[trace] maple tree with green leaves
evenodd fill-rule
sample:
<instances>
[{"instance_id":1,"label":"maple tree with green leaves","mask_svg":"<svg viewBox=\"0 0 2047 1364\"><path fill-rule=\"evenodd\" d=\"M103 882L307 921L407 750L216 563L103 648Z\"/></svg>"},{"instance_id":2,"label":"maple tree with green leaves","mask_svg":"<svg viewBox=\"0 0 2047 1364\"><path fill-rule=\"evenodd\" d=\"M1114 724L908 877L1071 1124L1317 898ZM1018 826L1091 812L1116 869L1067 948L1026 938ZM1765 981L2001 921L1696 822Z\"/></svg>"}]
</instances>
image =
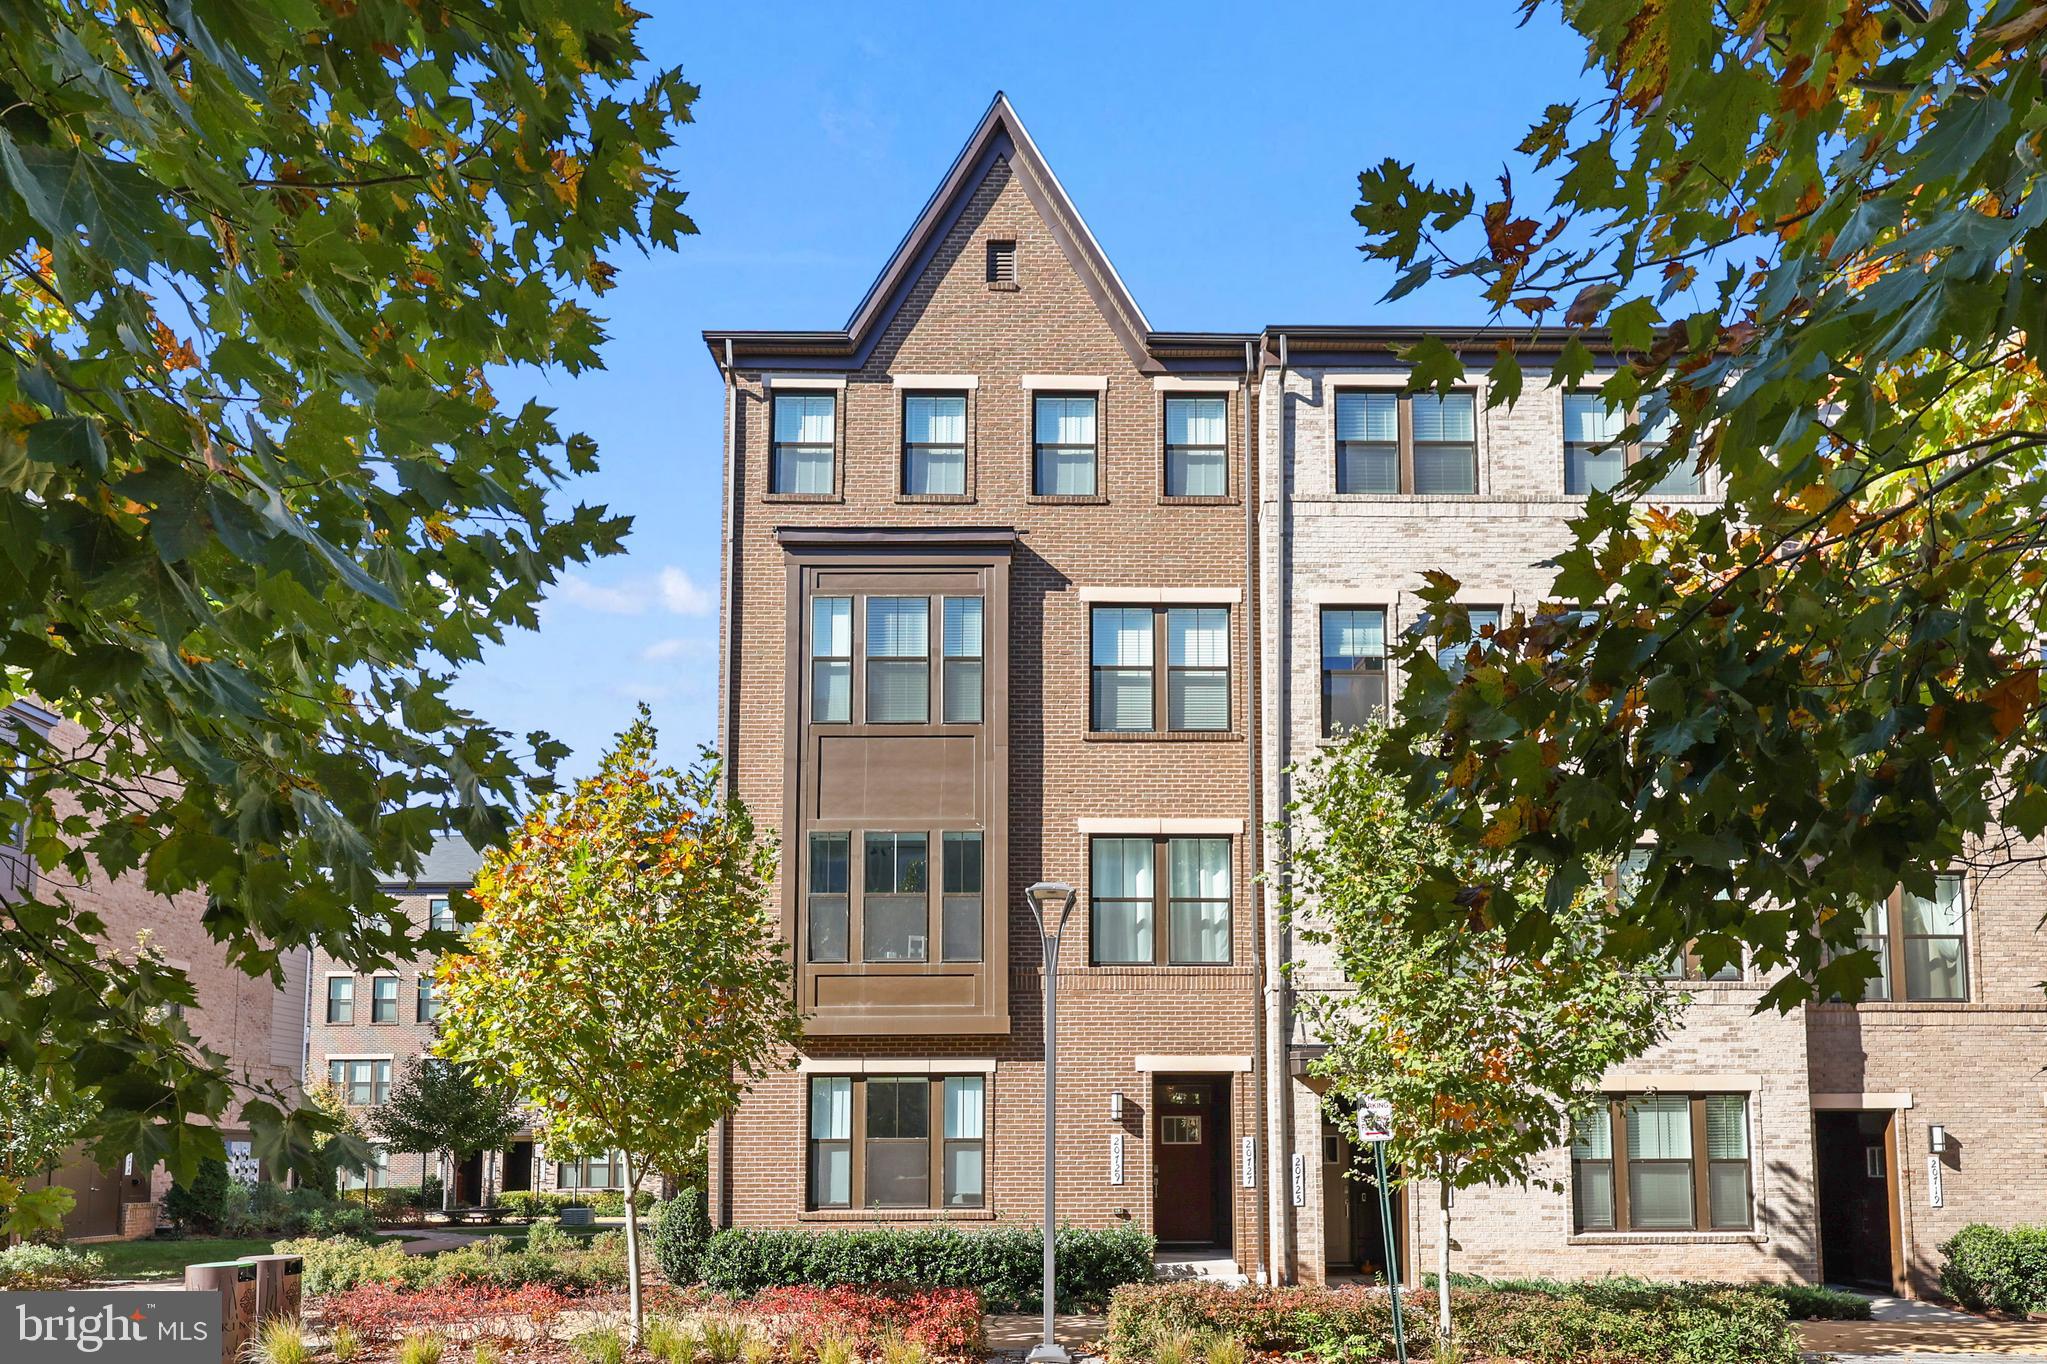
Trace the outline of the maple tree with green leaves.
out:
<instances>
[{"instance_id":1,"label":"maple tree with green leaves","mask_svg":"<svg viewBox=\"0 0 2047 1364\"><path fill-rule=\"evenodd\" d=\"M472 1153L505 1147L523 1124L516 1093L508 1083L478 1075L474 1069L427 1057L411 1059L403 1066L388 1099L369 1116L368 1127L389 1149L436 1154L451 1168ZM452 1207L455 1181L450 1168L442 1176L442 1209Z\"/></svg>"},{"instance_id":2,"label":"maple tree with green leaves","mask_svg":"<svg viewBox=\"0 0 2047 1364\"><path fill-rule=\"evenodd\" d=\"M1357 211L1369 256L1398 268L1397 294L1449 277L1479 284L1498 317L1576 331L1543 379L1559 387L1587 377L1608 344L1621 367L1602 390L1630 419L1626 441L1668 416L1673 436L1611 493L1590 495L1546 601L1496 632L1496 650L1452 676L1412 640L1395 744L1413 795L1515 867L1542 871L1540 894L1511 878L1473 884L1445 871L1419 888L1420 925L1477 917L1534 949L1555 938L1595 863L1647 844L1648 861L1617 946L1660 956L1700 937L1748 945L1777 1007L1861 990L1878 964L1853 942L1858 909L1898 888L1929 895L1939 870L2038 859L2047 820L2047 732L2040 719L2039 642L2047 633L2047 387L2040 370L2047 312L2046 7L2029 0L1943 3L1867 0L1563 0L1604 94L1551 107L1518 146L1497 198L1430 182L1393 160L1364 173ZM1408 349L1415 386L1443 385L1484 364L1492 403L1516 401L1527 379L1515 338L1477 344L1448 330ZM1720 505L1660 510L1647 491L1680 462L1698 466ZM1434 573L1423 596L1448 639L1468 638L1452 574ZM1520 183L1551 179L1555 197L1539 211L1516 196Z\"/></svg>"},{"instance_id":3,"label":"maple tree with green leaves","mask_svg":"<svg viewBox=\"0 0 2047 1364\"><path fill-rule=\"evenodd\" d=\"M1556 918L1556 931L1541 955L1518 948L1477 913L1418 934L1411 928L1417 890L1429 877L1517 883L1524 894L1541 895L1540 872L1510 865L1408 799L1404 777L1387 758L1388 733L1377 723L1346 734L1299 768L1284 827L1288 856L1282 909L1300 942L1325 948L1343 983L1325 988L1294 964L1298 1006L1327 1050L1309 1063L1310 1073L1329 1081L1324 1104L1333 1121L1352 1129L1357 1106L1368 1097L1391 1103L1394 1120L1386 1157L1404 1182L1436 1185L1438 1333L1450 1338L1452 1190L1488 1185L1560 1186L1539 1173L1538 1163L1568 1141L1572 1118L1598 1099L1601 1079L1611 1068L1640 1056L1670 1033L1685 1001L1644 962L1617 951L1609 937L1614 905L1596 877Z\"/></svg>"},{"instance_id":4,"label":"maple tree with green leaves","mask_svg":"<svg viewBox=\"0 0 2047 1364\"><path fill-rule=\"evenodd\" d=\"M512 629L534 627L538 602L565 565L618 550L626 520L564 499L565 481L595 468L595 444L536 402L504 402L500 383L598 367L605 329L596 311L621 251L673 248L691 226L670 157L697 93L676 70L651 67L637 45L643 14L612 0L520 0L491 6L427 0L0 0L0 704L31 697L80 726L79 741L47 745L26 725L0 725L0 769L24 774L0 796L0 828L28 821L27 851L45 875L0 914L0 1051L32 1077L62 1069L98 1096L97 1149L191 1173L222 1153L217 1121L237 1095L224 1061L147 1019L183 977L102 955L103 923L60 888L134 875L156 894L204 893L207 929L241 971L276 977L284 953L314 945L365 971L447 945L417 935L378 883L415 872L438 835L490 846L564 751L545 735L500 733L451 701L451 678ZM240 1112L272 1165L304 1164L323 1119L282 1094L246 1094ZM33 1010L14 1006L36 979L50 982Z\"/></svg>"},{"instance_id":5,"label":"maple tree with green leaves","mask_svg":"<svg viewBox=\"0 0 2047 1364\"><path fill-rule=\"evenodd\" d=\"M615 1152L622 1161L627 1204L651 1170L684 1178L710 1129L760 1078L791 1065L801 1033L789 964L771 891L777 856L773 839L758 832L744 803L721 792L720 766L708 752L685 772L655 764L656 732L645 705L590 778L542 802L504 848L488 853L470 891L477 912L463 949L439 959L435 981L445 997L437 1053L512 1084L534 1112L536 1129L552 1159ZM626 1225L633 1340L642 1326L637 1218L628 1215Z\"/></svg>"}]
</instances>

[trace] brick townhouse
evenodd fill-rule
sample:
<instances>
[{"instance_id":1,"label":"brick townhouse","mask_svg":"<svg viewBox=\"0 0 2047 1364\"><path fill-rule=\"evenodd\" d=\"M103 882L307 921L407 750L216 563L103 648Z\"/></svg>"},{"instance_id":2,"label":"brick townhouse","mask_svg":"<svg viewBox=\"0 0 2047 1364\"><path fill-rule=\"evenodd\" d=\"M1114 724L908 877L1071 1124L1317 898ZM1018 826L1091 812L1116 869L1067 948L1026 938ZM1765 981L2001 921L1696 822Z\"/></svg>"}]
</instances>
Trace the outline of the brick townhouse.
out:
<instances>
[{"instance_id":1,"label":"brick townhouse","mask_svg":"<svg viewBox=\"0 0 2047 1364\"><path fill-rule=\"evenodd\" d=\"M407 1063L429 1055L438 1027L430 958L402 963L394 969L363 972L316 949L304 993L307 1081L328 1081L352 1111L367 1119L386 1100ZM606 1158L549 1161L529 1130L520 1130L502 1150L471 1153L455 1164L452 1197L457 1203L480 1204L503 1192L534 1190L600 1190L623 1186L623 1163ZM387 879L380 888L395 899L416 930L456 925L461 898L473 880L481 859L462 839L438 840L415 877ZM349 1187L417 1186L430 1176L444 1178L449 1174L438 1154L395 1151L373 1141L379 1159L370 1169L345 1181Z\"/></svg>"},{"instance_id":2,"label":"brick townhouse","mask_svg":"<svg viewBox=\"0 0 2047 1364\"><path fill-rule=\"evenodd\" d=\"M97 914L106 925L102 939L109 956L133 955L144 939L192 981L197 1003L183 1014L198 1042L224 1055L241 1095L276 1095L283 1104L296 1103L303 1032L299 1006L304 994L305 953L286 953L282 960L284 987L234 968L202 924L207 897L194 891L165 896L148 890L139 870L74 886L37 869L23 853L19 830L0 830L0 905L25 894L65 895L82 910ZM139 1165L133 1157L106 1169L81 1154L64 1163L45 1180L73 1189L76 1201L63 1226L68 1239L145 1235L156 1225L156 1206L171 1184L166 1169ZM78 725L26 699L0 704L0 754L10 747L6 735L17 727L31 730L62 752L78 749L86 734ZM259 1168L247 1130L237 1125L237 1107L229 1107L223 1132L232 1170L252 1176Z\"/></svg>"},{"instance_id":3,"label":"brick townhouse","mask_svg":"<svg viewBox=\"0 0 2047 1364\"><path fill-rule=\"evenodd\" d=\"M1331 967L1284 933L1261 873L1278 851L1260 831L1291 795L1286 768L1399 691L1387 641L1416 624L1422 571L1453 571L1476 618L1533 606L1575 505L1641 453L1618 445L1594 375L1572 392L1544 386L1538 337L1523 398L1489 410L1482 379L1447 397L1402 395L1401 327L1269 327L1256 334L1153 332L1004 98L998 96L843 330L706 332L726 389L721 736L733 788L782 839L781 908L808 1030L798 1070L760 1086L712 1143L713 1217L730 1226L1031 1221L1040 1198L1042 969L1024 887L1044 879L1080 888L1060 964L1060 1216L1080 1226L1131 1221L1226 1273L1312 1282L1383 1269L1377 1203L1348 1172L1359 1156L1306 1073L1318 1045L1296 1009L1297 992L1344 989ZM1758 1015L1758 973L1671 963L1691 1003L1674 1038L1606 1079L1607 1100L1545 1165L1564 1190L1476 1190L1457 1198L1460 1265L1474 1272L1853 1280L1919 1294L1931 1288L1938 1242L1971 1219L2010 1223L2047 1205L2040 869L1946 877L1934 902L1895 897L1865 924L1888 969L1880 1000ZM1394 1201L1405 1277L1432 1259L1434 1190L1420 1183ZM1681 472L1655 492L1675 504L1715 492ZM1493 337L1470 327L1456 334L1489 355Z\"/></svg>"}]
</instances>

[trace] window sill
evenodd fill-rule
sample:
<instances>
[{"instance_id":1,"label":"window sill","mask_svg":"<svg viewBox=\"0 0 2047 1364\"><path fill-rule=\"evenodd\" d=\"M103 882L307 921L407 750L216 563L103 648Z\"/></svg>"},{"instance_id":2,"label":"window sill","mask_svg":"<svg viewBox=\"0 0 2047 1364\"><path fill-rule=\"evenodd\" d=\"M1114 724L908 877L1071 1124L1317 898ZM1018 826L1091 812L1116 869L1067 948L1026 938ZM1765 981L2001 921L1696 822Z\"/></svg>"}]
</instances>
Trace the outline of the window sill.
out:
<instances>
[{"instance_id":1,"label":"window sill","mask_svg":"<svg viewBox=\"0 0 2047 1364\"><path fill-rule=\"evenodd\" d=\"M1015 282L989 281L987 287L990 292L1020 292L1020 284Z\"/></svg>"},{"instance_id":2,"label":"window sill","mask_svg":"<svg viewBox=\"0 0 2047 1364\"><path fill-rule=\"evenodd\" d=\"M1655 1245L1767 1244L1769 1237L1761 1231L1743 1231L1693 1232L1593 1232L1573 1233L1566 1244L1574 1246Z\"/></svg>"},{"instance_id":3,"label":"window sill","mask_svg":"<svg viewBox=\"0 0 2047 1364\"><path fill-rule=\"evenodd\" d=\"M973 494L916 494L898 493L896 500L899 504L969 504L977 500Z\"/></svg>"},{"instance_id":4,"label":"window sill","mask_svg":"<svg viewBox=\"0 0 2047 1364\"><path fill-rule=\"evenodd\" d=\"M768 492L763 495L763 501L771 503L820 504L843 503L844 497L837 493L824 494L814 493Z\"/></svg>"},{"instance_id":5,"label":"window sill","mask_svg":"<svg viewBox=\"0 0 2047 1364\"><path fill-rule=\"evenodd\" d=\"M1084 733L1083 737L1085 742L1119 743L1144 742L1241 742L1245 735L1235 730L1221 731L1090 731Z\"/></svg>"},{"instance_id":6,"label":"window sill","mask_svg":"<svg viewBox=\"0 0 2047 1364\"><path fill-rule=\"evenodd\" d=\"M997 1215L989 1208L934 1208L918 1209L896 1208L805 1209L797 1214L802 1222L844 1223L955 1221L994 1221Z\"/></svg>"},{"instance_id":7,"label":"window sill","mask_svg":"<svg viewBox=\"0 0 2047 1364\"><path fill-rule=\"evenodd\" d=\"M1863 1000L1852 1003L1834 1000L1810 1002L1809 1007L1842 1013L1864 1010L1879 1012L1897 1012L1917 1010L1930 1010L1942 1012L1962 1011L1976 1006L1978 1002L1966 999L1950 1000Z\"/></svg>"},{"instance_id":8,"label":"window sill","mask_svg":"<svg viewBox=\"0 0 2047 1364\"><path fill-rule=\"evenodd\" d=\"M1159 505L1166 506L1232 506L1241 505L1241 499L1231 495L1211 496L1180 496L1160 495L1157 500Z\"/></svg>"},{"instance_id":9,"label":"window sill","mask_svg":"<svg viewBox=\"0 0 2047 1364\"><path fill-rule=\"evenodd\" d=\"M1109 499L1102 495L1054 494L1032 494L1027 499L1028 504L1035 505L1109 505Z\"/></svg>"}]
</instances>

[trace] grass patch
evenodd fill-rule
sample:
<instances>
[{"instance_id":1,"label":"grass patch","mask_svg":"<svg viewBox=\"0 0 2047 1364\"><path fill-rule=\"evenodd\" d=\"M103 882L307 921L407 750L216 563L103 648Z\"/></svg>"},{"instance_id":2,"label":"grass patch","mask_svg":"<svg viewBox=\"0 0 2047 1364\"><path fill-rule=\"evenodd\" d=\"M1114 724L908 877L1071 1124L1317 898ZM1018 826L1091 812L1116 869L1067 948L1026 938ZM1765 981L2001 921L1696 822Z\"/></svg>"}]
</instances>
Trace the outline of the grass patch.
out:
<instances>
[{"instance_id":1,"label":"grass patch","mask_svg":"<svg viewBox=\"0 0 2047 1364\"><path fill-rule=\"evenodd\" d=\"M181 1278L187 1265L239 1259L249 1255L270 1254L275 1237L253 1238L213 1238L147 1239L129 1242L110 1242L89 1247L104 1260L104 1277L111 1279L171 1280ZM377 1237L379 1241L397 1238Z\"/></svg>"}]
</instances>

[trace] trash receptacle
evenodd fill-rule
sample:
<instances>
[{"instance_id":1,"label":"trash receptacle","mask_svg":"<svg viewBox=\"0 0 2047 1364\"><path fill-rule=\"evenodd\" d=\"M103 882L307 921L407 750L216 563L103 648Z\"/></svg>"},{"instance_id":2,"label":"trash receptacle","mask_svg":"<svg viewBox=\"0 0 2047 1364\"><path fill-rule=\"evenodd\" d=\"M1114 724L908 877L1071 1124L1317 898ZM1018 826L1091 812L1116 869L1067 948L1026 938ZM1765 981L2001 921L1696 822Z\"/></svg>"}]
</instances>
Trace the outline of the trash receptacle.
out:
<instances>
[{"instance_id":1,"label":"trash receptacle","mask_svg":"<svg viewBox=\"0 0 2047 1364\"><path fill-rule=\"evenodd\" d=\"M217 1292L221 1301L221 1358L224 1364L239 1364L255 1331L259 1272L255 1264L242 1261L194 1264L186 1267L184 1282L187 1290Z\"/></svg>"},{"instance_id":2,"label":"trash receptacle","mask_svg":"<svg viewBox=\"0 0 2047 1364\"><path fill-rule=\"evenodd\" d=\"M560 1209L558 1222L561 1227L589 1227L594 1225L595 1210L588 1206L571 1206Z\"/></svg>"},{"instance_id":3,"label":"trash receptacle","mask_svg":"<svg viewBox=\"0 0 2047 1364\"><path fill-rule=\"evenodd\" d=\"M268 1254L244 1257L244 1262L254 1264L258 1268L256 1323L279 1317L296 1322L301 1315L302 1256L288 1254Z\"/></svg>"}]
</instances>

